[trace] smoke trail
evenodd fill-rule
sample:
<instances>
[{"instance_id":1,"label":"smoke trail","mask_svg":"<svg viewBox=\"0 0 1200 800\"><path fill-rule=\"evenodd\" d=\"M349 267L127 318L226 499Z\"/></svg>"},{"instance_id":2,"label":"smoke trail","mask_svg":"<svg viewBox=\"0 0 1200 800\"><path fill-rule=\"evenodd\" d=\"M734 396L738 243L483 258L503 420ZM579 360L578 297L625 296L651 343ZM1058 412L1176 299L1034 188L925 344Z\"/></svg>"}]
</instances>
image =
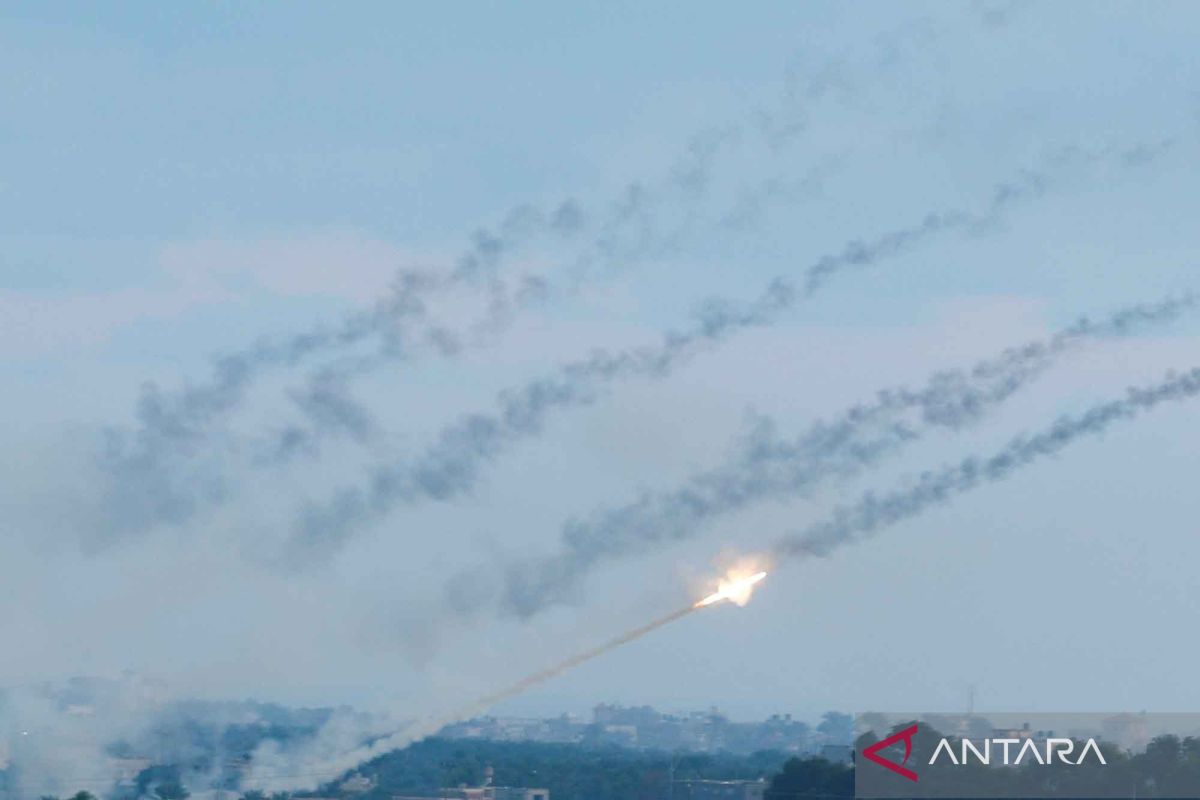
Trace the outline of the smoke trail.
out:
<instances>
[{"instance_id":1,"label":"smoke trail","mask_svg":"<svg viewBox=\"0 0 1200 800\"><path fill-rule=\"evenodd\" d=\"M212 474L195 462L203 449L222 445L228 453L240 449L217 426L244 403L250 389L268 370L294 367L320 354L339 353L372 338L379 339L378 354L349 369L333 369L344 380L384 364L425 354L454 355L465 345L462 333L430 318L430 300L464 289L481 293L486 309L467 338L502 327L516 311L546 296L551 288L543 277L528 274L502 278L496 270L508 254L538 237L576 240L587 231L595 232L572 263L576 285L598 266L626 262L669 247L680 232L662 234L656 227L655 214L682 201L689 224L696 222L690 209L709 190L718 158L749 134L766 145L768 154L775 156L807 129L809 108L845 93L851 83L846 76L848 65L841 60L804 72L789 65L783 99L770 110L756 109L749 120L696 133L664 175L652 181L633 180L606 211L589 214L571 197L548 209L522 204L509 211L495 229L478 229L449 272L408 268L397 273L390 291L373 306L330 325L320 325L276 341L265 341L215 360L211 378L169 393L147 383L138 404L134 429L111 429L99 463L112 480L109 529L143 528L159 522L180 523L206 503L218 502L230 492L217 467ZM294 398L314 430L289 425L259 454L258 462L285 461L297 453L315 452L315 440L324 432L346 432L361 441L366 412L353 403L344 387L333 388L330 371L322 371ZM820 178L820 166L809 179L793 183L772 179L742 198L732 217L743 224L768 202L789 199ZM864 60L869 79L884 73L883 61ZM359 422L343 425L346 410ZM339 407L331 410L323 402L334 397ZM887 57L895 60L893 43Z\"/></svg>"},{"instance_id":2,"label":"smoke trail","mask_svg":"<svg viewBox=\"0 0 1200 800\"><path fill-rule=\"evenodd\" d=\"M801 287L782 277L773 284L780 294L811 296L836 273L852 266L867 266L889 255L901 254L922 240L938 233L984 228L997 222L1006 207L1044 192L1050 175L1025 170L1011 181L997 186L989 204L981 214L960 210L930 214L918 224L888 232L871 241L853 240L839 252L829 254L810 267ZM327 409L319 401L332 387L335 376L344 382L376 368L388 359L383 357L359 361L354 368L319 372L306 391L297 396L315 424L307 430L293 426L283 431L265 451L284 462L295 452L316 452L316 441L326 434L347 433L362 441L359 429L344 422L343 408ZM758 302L740 310L730 301L712 298L700 312L701 322L710 329L684 337L716 340L737 328L768 324L772 315L784 309L771 309L773 301L791 305L796 299L763 295ZM819 183L829 165L818 165L809 176L791 183L772 178L755 192L740 198L737 205L719 224L728 227L744 226L749 219L761 214L766 203L796 194ZM1170 140L1121 150L1111 149L1092 152L1068 146L1053 154L1046 169L1110 159L1129 167L1151 162L1171 146ZM336 392L344 407L348 399L345 385ZM355 417L366 417L365 409L354 408Z\"/></svg>"},{"instance_id":3,"label":"smoke trail","mask_svg":"<svg viewBox=\"0 0 1200 800\"><path fill-rule=\"evenodd\" d=\"M481 697L475 704L442 721L437 730L451 722L472 716L504 700L509 699L550 680L584 663L631 642L703 608L697 605L689 605L641 626L633 629L601 644L583 651L551 667L534 673L502 689Z\"/></svg>"},{"instance_id":4,"label":"smoke trail","mask_svg":"<svg viewBox=\"0 0 1200 800\"><path fill-rule=\"evenodd\" d=\"M345 364L329 365L316 372L303 390L290 392L292 399L320 429L344 432L358 442L365 443L378 429L369 411L351 397L346 377L348 371L354 371L362 359ZM304 436L303 432L293 428L285 432L277 447L278 452L285 453L300 443L296 438Z\"/></svg>"},{"instance_id":5,"label":"smoke trail","mask_svg":"<svg viewBox=\"0 0 1200 800\"><path fill-rule=\"evenodd\" d=\"M427 318L430 299L464 288L483 292L487 313L473 325L477 331L494 331L519 307L546 294L549 288L543 277L519 274L506 281L496 274L505 257L539 238L574 240L590 229L595 232L569 266L576 284L597 267L636 260L669 247L679 234L658 232L654 214L681 201L688 207L708 192L718 160L750 134L768 144L768 152L776 156L807 127L807 106L827 99L844 65L839 62L816 70L806 78L792 68L787 72L785 96L774 110L759 109L750 115L754 125L741 122L701 130L689 137L682 153L655 180L631 180L604 212L588 214L577 198L566 198L548 210L524 203L509 210L494 229L477 228L450 270L398 269L388 294L367 309L349 315L333 325L319 325L276 341L263 341L243 350L215 358L212 379L169 394L148 383L137 411L139 425L129 441L118 442L130 461L152 460L153 439L162 438L161 450L195 441L207 427L239 406L250 388L265 371L278 367L292 368L318 354L341 351L372 337L380 337L381 361L412 358L424 351L451 355L464 345L459 335ZM792 196L827 170L828 165L819 165L810 177L792 184L790 192L782 190L787 184L774 178L742 197L740 219L745 222L746 208L761 210L766 201ZM425 324L411 331L405 326Z\"/></svg>"},{"instance_id":6,"label":"smoke trail","mask_svg":"<svg viewBox=\"0 0 1200 800\"><path fill-rule=\"evenodd\" d=\"M713 299L703 307L695 324L685 331L665 334L660 343L612 353L600 351L583 360L563 364L553 373L499 394L497 412L468 414L441 430L435 442L417 457L373 468L365 488L343 488L324 506L311 505L304 510L290 541L290 557L302 560L316 551L326 553L344 543L361 526L382 517L399 505L433 501L443 502L464 494L476 484L483 469L512 444L537 435L553 412L592 403L603 389L617 380L635 377L661 379L704 350L745 329L766 326L820 290L833 276L851 268L864 268L905 253L918 244L948 233L975 230L998 223L1013 206L1041 195L1058 170L1076 163L1090 164L1115 158L1121 164L1142 163L1144 148L1092 151L1072 146L1055 152L1042 170L1022 170L1015 179L996 185L981 211L961 209L929 214L916 224L886 232L870 240L853 240L837 251L820 257L803 270L799 281L779 275L752 301L741 305Z\"/></svg>"},{"instance_id":7,"label":"smoke trail","mask_svg":"<svg viewBox=\"0 0 1200 800\"><path fill-rule=\"evenodd\" d=\"M781 440L770 420L760 419L720 466L692 475L675 489L644 494L633 502L599 511L586 520L572 519L563 526L560 549L552 555L518 562L507 568L502 607L524 618L571 599L582 580L601 563L640 553L697 535L704 525L765 499L803 495L825 479L852 478L936 428L958 429L976 421L1048 370L1058 359L1086 341L1130 332L1144 325L1173 319L1196 304L1193 296L1126 308L1096 322L1083 318L1048 339L1030 342L980 361L968 369L934 373L917 391L902 387L880 390L871 402L851 407L831 421L818 421L793 440ZM485 583L460 575L447 585L448 600L460 612L469 612L492 602Z\"/></svg>"},{"instance_id":8,"label":"smoke trail","mask_svg":"<svg viewBox=\"0 0 1200 800\"><path fill-rule=\"evenodd\" d=\"M1199 366L1181 375L1170 373L1162 382L1145 387L1128 389L1125 398L1095 405L1081 415L1062 417L1047 428L1031 435L1020 435L989 456L970 456L955 464L921 474L915 485L882 494L868 492L855 504L837 509L829 518L776 541L769 552L777 558L827 555L839 547L868 539L890 526L914 517L931 508L947 504L956 497L987 485L1005 480L1023 468L1060 452L1079 439L1104 433L1116 423L1131 420L1165 403L1191 399L1200 393L1200 370Z\"/></svg>"},{"instance_id":9,"label":"smoke trail","mask_svg":"<svg viewBox=\"0 0 1200 800\"><path fill-rule=\"evenodd\" d=\"M542 234L562 239L578 238L587 227L584 213L576 200L566 200L549 213L525 205L509 211L496 232L480 229L449 272L410 269L398 271L389 294L368 310L352 314L333 326L319 326L276 342L262 341L242 351L218 357L209 380L169 394L149 383L142 387L134 430L109 429L101 464L113 480L113 508L122 528L182 522L205 503L219 500L227 491L218 474L214 477L194 463L204 449L227 444L217 425L241 406L255 383L271 368L293 368L319 354L342 352L373 338L380 340L377 353L316 371L306 388L291 395L313 431L290 425L275 437L258 462L285 462L298 452L313 452L318 433L349 433L356 441L366 440L370 414L351 399L345 383L382 366L427 355L453 356L469 344L478 345L509 324L519 310L547 298L553 289L544 278L528 275L505 279L495 274L503 255ZM740 139L741 129L736 126L695 134L683 155L657 183L633 182L598 221L594 235L564 271L570 282L559 289L564 296L580 290L600 265L631 262L671 247L680 233L664 234L656 229L655 213L668 206L693 204L706 193L717 158ZM430 302L464 289L483 293L483 316L458 333L430 316ZM821 164L812 171L818 177L826 168Z\"/></svg>"},{"instance_id":10,"label":"smoke trail","mask_svg":"<svg viewBox=\"0 0 1200 800\"><path fill-rule=\"evenodd\" d=\"M361 443L366 439L358 427L348 423L347 414L359 419L368 418L370 413L349 398L349 383L396 361L393 355L382 352L371 356L347 360L321 369L311 375L305 387L291 394L306 419L306 425L290 425L258 444L261 464L286 464L298 453L317 454L320 441L345 435ZM635 247L623 249L616 243L606 241L575 261L573 265L581 275L556 291L547 284L539 284L537 294L538 302L569 297L590 281L600 279L586 273L606 263L629 264L650 254L661 254L680 247L686 230L696 222L689 219L673 232L658 234L648 224ZM788 180L773 178L740 195L733 208L715 224L731 229L747 227L752 220L762 216L770 204L792 202L815 192L839 164L838 159L827 159L817 163L800 178ZM490 337L501 327L500 320L510 320L513 312L526 304L518 297L507 301L505 315L491 315L486 323L480 323L466 337L473 345L479 337ZM462 338L442 330L448 352L466 346ZM336 392L337 407L326 406L325 399L330 391Z\"/></svg>"}]
</instances>

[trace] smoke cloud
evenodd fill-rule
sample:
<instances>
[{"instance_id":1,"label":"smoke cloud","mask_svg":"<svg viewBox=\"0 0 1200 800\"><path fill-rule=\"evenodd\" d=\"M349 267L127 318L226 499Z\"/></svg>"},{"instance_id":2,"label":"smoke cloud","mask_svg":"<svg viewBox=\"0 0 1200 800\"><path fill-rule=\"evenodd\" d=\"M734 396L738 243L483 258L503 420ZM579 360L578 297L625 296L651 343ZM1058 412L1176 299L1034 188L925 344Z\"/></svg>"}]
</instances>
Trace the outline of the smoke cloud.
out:
<instances>
[{"instance_id":1,"label":"smoke cloud","mask_svg":"<svg viewBox=\"0 0 1200 800\"><path fill-rule=\"evenodd\" d=\"M342 709L289 710L279 706L249 702L180 701L171 697L167 685L129 672L114 680L76 677L60 683L48 682L0 688L0 777L11 797L67 796L81 790L97 796L151 796L156 783L174 779L189 790L201 792L229 785L248 742L257 743L267 731L286 732L288 739L311 744L319 732L326 737L340 725L361 731L371 725L371 718Z\"/></svg>"}]
</instances>

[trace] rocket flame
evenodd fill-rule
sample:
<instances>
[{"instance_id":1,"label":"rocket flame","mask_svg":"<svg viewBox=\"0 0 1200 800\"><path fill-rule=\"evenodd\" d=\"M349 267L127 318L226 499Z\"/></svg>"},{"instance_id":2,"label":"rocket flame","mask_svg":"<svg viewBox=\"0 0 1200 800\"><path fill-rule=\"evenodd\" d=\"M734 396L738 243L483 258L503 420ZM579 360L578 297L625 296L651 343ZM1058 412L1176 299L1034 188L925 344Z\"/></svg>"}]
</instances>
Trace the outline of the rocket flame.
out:
<instances>
[{"instance_id":1,"label":"rocket flame","mask_svg":"<svg viewBox=\"0 0 1200 800\"><path fill-rule=\"evenodd\" d=\"M727 599L739 606L744 606L749 601L755 585L766 578L767 574L764 570L747 576L741 577L733 575L718 583L718 591L709 595L696 603L693 607L698 608L708 606Z\"/></svg>"}]
</instances>

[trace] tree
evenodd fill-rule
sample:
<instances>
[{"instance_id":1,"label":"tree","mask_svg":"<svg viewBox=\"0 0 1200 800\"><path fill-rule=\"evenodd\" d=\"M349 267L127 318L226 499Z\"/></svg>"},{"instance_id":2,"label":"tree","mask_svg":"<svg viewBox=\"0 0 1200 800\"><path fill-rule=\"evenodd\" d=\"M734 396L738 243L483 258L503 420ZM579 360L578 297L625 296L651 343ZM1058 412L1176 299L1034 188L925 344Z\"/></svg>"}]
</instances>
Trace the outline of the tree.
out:
<instances>
[{"instance_id":1,"label":"tree","mask_svg":"<svg viewBox=\"0 0 1200 800\"><path fill-rule=\"evenodd\" d=\"M835 763L819 758L793 758L784 764L782 771L773 777L764 795L765 800L795 800L799 797L809 796L840 797L851 798L854 794L854 773L851 767Z\"/></svg>"},{"instance_id":2,"label":"tree","mask_svg":"<svg viewBox=\"0 0 1200 800\"><path fill-rule=\"evenodd\" d=\"M823 714L821 723L817 726L817 730L824 736L827 742L837 744L849 744L853 738L854 730L853 717L847 714L830 711Z\"/></svg>"},{"instance_id":3,"label":"tree","mask_svg":"<svg viewBox=\"0 0 1200 800\"><path fill-rule=\"evenodd\" d=\"M159 784L154 790L155 795L161 800L187 800L190 794L186 788L180 783L176 781Z\"/></svg>"}]
</instances>

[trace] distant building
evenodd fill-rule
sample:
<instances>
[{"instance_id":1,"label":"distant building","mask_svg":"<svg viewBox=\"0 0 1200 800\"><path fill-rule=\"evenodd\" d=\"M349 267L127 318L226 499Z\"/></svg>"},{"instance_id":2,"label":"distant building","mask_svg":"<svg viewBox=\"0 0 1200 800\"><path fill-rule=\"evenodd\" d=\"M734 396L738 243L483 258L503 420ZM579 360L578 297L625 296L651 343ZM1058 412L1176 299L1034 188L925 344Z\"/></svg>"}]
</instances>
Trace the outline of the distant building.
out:
<instances>
[{"instance_id":1,"label":"distant building","mask_svg":"<svg viewBox=\"0 0 1200 800\"><path fill-rule=\"evenodd\" d=\"M754 781L687 780L674 781L672 795L674 800L762 800L766 787L766 782L762 780Z\"/></svg>"},{"instance_id":2,"label":"distant building","mask_svg":"<svg viewBox=\"0 0 1200 800\"><path fill-rule=\"evenodd\" d=\"M633 726L633 727L654 725L663 721L664 715L649 706L627 707L602 703L593 708L593 720L595 724L607 726L612 725Z\"/></svg>"},{"instance_id":3,"label":"distant building","mask_svg":"<svg viewBox=\"0 0 1200 800\"><path fill-rule=\"evenodd\" d=\"M807 724L788 715L774 715L762 722L734 722L714 708L707 711L682 714L666 714L648 706L625 707L612 704L601 704L594 707L592 721L588 723L568 715L545 719L534 719L485 716L446 726L439 734L444 737L501 741L534 741L597 745L611 745L652 750L673 751L751 753L763 750L776 750L798 754L815 752L821 743Z\"/></svg>"},{"instance_id":4,"label":"distant building","mask_svg":"<svg viewBox=\"0 0 1200 800\"><path fill-rule=\"evenodd\" d=\"M494 785L494 772L492 766L486 766L483 785L476 787L462 786L455 788L442 788L436 797L393 795L390 800L549 800L550 794L549 789L524 787L506 787Z\"/></svg>"},{"instance_id":5,"label":"distant building","mask_svg":"<svg viewBox=\"0 0 1200 800\"><path fill-rule=\"evenodd\" d=\"M603 736L603 740L609 743L630 747L637 747L639 739L639 730L636 725L624 724L607 724L602 726Z\"/></svg>"},{"instance_id":6,"label":"distant building","mask_svg":"<svg viewBox=\"0 0 1200 800\"><path fill-rule=\"evenodd\" d=\"M375 788L375 784L374 780L368 777L360 775L352 775L340 784L341 791L349 793L365 793Z\"/></svg>"},{"instance_id":7,"label":"distant building","mask_svg":"<svg viewBox=\"0 0 1200 800\"><path fill-rule=\"evenodd\" d=\"M1022 740L1032 738L1034 734L1028 723L1024 723L1021 728L993 728L991 738L996 739L1015 739Z\"/></svg>"},{"instance_id":8,"label":"distant building","mask_svg":"<svg viewBox=\"0 0 1200 800\"><path fill-rule=\"evenodd\" d=\"M549 800L549 789L517 787L493 787L494 794L493 795L494 800Z\"/></svg>"},{"instance_id":9,"label":"distant building","mask_svg":"<svg viewBox=\"0 0 1200 800\"><path fill-rule=\"evenodd\" d=\"M121 784L133 784L140 773L152 765L152 761L148 758L142 758L132 757L130 758L115 758L108 761L109 772L114 776L114 782Z\"/></svg>"},{"instance_id":10,"label":"distant building","mask_svg":"<svg viewBox=\"0 0 1200 800\"><path fill-rule=\"evenodd\" d=\"M1145 749L1151 738L1148 732L1146 716L1142 714L1122 714L1106 718L1102 721L1102 735L1103 739L1116 744L1123 748L1138 752Z\"/></svg>"}]
</instances>

